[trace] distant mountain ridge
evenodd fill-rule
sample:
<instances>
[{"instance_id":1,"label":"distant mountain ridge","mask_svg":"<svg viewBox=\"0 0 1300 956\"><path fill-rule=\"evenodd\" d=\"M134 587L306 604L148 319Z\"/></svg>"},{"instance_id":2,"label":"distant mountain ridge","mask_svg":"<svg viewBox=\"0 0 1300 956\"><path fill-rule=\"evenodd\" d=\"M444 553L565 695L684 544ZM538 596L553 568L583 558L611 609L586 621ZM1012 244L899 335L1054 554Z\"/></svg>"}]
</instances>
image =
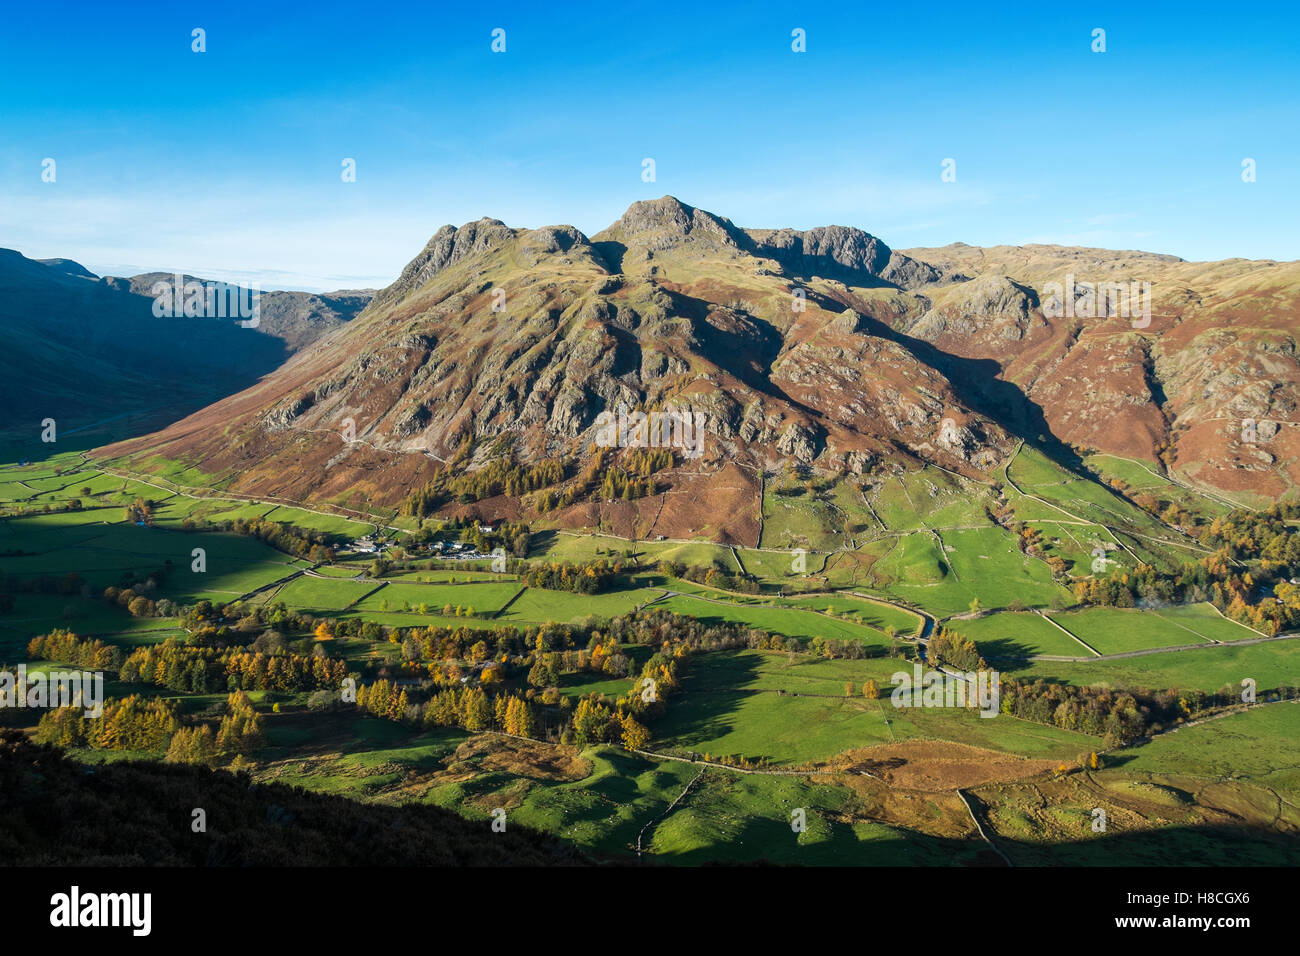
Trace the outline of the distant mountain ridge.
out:
<instances>
[{"instance_id":1,"label":"distant mountain ridge","mask_svg":"<svg viewBox=\"0 0 1300 956\"><path fill-rule=\"evenodd\" d=\"M151 290L156 281L174 281L171 273L152 273L129 278L99 277L71 259L31 260L14 250L0 249L0 330L9 346L0 356L0 373L10 417L0 432L23 441L34 439L44 418L54 418L62 430L84 428L93 423L135 413L152 415L157 427L248 385L282 364L290 354L350 321L368 302L372 294L361 290L324 296L301 292L267 292L260 295L260 320L257 330L240 329L227 320L158 318L154 314Z\"/></svg>"}]
</instances>

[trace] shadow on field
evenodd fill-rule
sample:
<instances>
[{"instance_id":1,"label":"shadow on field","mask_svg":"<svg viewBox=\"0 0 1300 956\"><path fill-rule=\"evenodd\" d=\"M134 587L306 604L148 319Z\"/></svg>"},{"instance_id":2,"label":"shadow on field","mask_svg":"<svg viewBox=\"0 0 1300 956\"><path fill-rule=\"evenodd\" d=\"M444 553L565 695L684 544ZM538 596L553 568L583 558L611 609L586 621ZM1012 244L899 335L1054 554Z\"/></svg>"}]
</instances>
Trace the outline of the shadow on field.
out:
<instances>
[{"instance_id":1,"label":"shadow on field","mask_svg":"<svg viewBox=\"0 0 1300 956\"><path fill-rule=\"evenodd\" d=\"M1006 669L1018 669L1027 665L1030 661L1033 651L1027 646L1005 638L1001 638L989 641L982 641L977 645L980 655L988 662Z\"/></svg>"},{"instance_id":2,"label":"shadow on field","mask_svg":"<svg viewBox=\"0 0 1300 956\"><path fill-rule=\"evenodd\" d=\"M1258 827L1217 824L1201 826L1169 826L1147 831L1103 834L1070 842L1042 843L1015 841L994 834L994 840L1017 866L1161 867L1176 866L1260 866L1295 865L1300 863L1300 835L1279 833Z\"/></svg>"},{"instance_id":3,"label":"shadow on field","mask_svg":"<svg viewBox=\"0 0 1300 956\"><path fill-rule=\"evenodd\" d=\"M736 712L744 700L760 691L740 689L753 682L758 675L760 662L751 656L723 653L703 655L694 661L679 693L656 726L656 737L672 740L676 746L692 746L695 742L712 740L728 733L735 728Z\"/></svg>"}]
</instances>

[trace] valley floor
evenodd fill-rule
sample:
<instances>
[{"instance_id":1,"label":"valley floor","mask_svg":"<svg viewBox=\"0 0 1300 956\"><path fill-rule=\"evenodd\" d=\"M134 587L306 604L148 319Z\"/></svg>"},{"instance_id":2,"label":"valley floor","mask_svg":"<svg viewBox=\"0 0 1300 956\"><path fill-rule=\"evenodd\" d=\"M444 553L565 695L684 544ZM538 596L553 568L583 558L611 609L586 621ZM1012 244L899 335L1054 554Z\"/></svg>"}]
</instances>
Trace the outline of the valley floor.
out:
<instances>
[{"instance_id":1,"label":"valley floor","mask_svg":"<svg viewBox=\"0 0 1300 956\"><path fill-rule=\"evenodd\" d=\"M61 627L127 650L187 636L178 615L137 616L97 597L105 588L157 574L150 599L178 609L201 601L280 609L317 619L370 621L388 628L534 628L661 609L708 623L742 626L799 643L791 650L745 648L695 653L644 746L582 745L449 729L423 731L375 717L309 710L306 693L250 691L267 728L265 743L241 762L255 777L385 804L428 803L483 821L495 811L589 851L691 864L720 860L820 864L957 864L1297 862L1300 839L1299 706L1267 695L1300 680L1300 633L1265 637L1203 603L1153 608L1074 607L1044 557L1087 562L1096 532L1145 560L1197 546L1133 508L1011 464L1006 480L1057 534L1038 555L1025 554L965 488L928 470L882 482L869 505L874 527L849 529L834 499L766 498L762 547L730 549L704 542L632 541L538 529L530 560L626 562L614 588L592 596L539 588L481 562L439 563L390 551L391 566L375 574L372 556L353 554L331 564L286 553L255 537L203 529L222 521L262 519L347 542L389 533L398 545L409 527L287 503L184 493L167 480L123 474L70 455L31 465L0 467L0 568L12 605L0 615L0 661L38 672L58 664L25 658L30 638ZM895 708L888 699L894 673L906 672L940 627L968 639L1003 677L1077 687L1168 688L1214 694L1249 677L1265 693L1254 706L1169 729L1130 747L1107 746L1100 737L1003 714L990 721L967 709ZM380 633L337 638L328 647L358 673L401 663L403 648ZM621 699L637 690L634 677L576 672L559 676L558 692L570 701ZM757 575L762 592L743 594L664 573L659 562L708 563ZM186 715L202 717L225 697L109 680L110 697L129 693L178 701ZM77 756L91 762L154 754L86 749ZM138 498L152 502L148 522L127 521L125 508ZM807 548L807 571L791 571L794 549ZM649 650L630 644L621 650L639 665Z\"/></svg>"}]
</instances>

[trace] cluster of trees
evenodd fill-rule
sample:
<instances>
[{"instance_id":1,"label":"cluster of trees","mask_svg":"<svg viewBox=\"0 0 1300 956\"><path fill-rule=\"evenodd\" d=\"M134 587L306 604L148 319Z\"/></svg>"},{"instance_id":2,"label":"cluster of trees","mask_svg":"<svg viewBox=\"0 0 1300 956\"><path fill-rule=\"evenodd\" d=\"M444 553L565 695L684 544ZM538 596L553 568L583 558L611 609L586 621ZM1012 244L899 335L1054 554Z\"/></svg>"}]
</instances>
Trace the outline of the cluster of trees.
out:
<instances>
[{"instance_id":1,"label":"cluster of trees","mask_svg":"<svg viewBox=\"0 0 1300 956\"><path fill-rule=\"evenodd\" d=\"M116 670L121 664L121 649L96 639L83 639L69 630L55 629L48 633L31 638L27 646L27 657L32 660L46 660L75 665L90 670Z\"/></svg>"},{"instance_id":2,"label":"cluster of trees","mask_svg":"<svg viewBox=\"0 0 1300 956\"><path fill-rule=\"evenodd\" d=\"M1238 509L1211 521L1201 532L1199 540L1204 547L1215 549L1226 549L1227 556L1234 560L1258 560L1264 573L1282 573L1288 577L1300 569L1300 535L1287 522L1300 516L1300 505L1293 503L1271 505L1267 510L1255 512Z\"/></svg>"},{"instance_id":3,"label":"cluster of trees","mask_svg":"<svg viewBox=\"0 0 1300 956\"><path fill-rule=\"evenodd\" d=\"M131 587L120 588L115 586L106 587L102 593L103 600L114 603L124 608L135 617L166 617L177 616L179 607L167 598L156 600L146 595L159 585L165 576L167 568L153 573L143 582Z\"/></svg>"},{"instance_id":4,"label":"cluster of trees","mask_svg":"<svg viewBox=\"0 0 1300 956\"><path fill-rule=\"evenodd\" d=\"M291 643L282 634L318 630L321 622L312 616L287 608L281 600L258 606L236 603L214 606L210 601L202 600L183 610L180 616L181 625L190 633L190 645L219 647L254 644L259 651L272 652L288 649ZM389 631L377 622L357 618L327 619L326 634L331 637L354 637L369 641L381 641ZM312 638L308 637L292 643L302 654L311 652Z\"/></svg>"},{"instance_id":5,"label":"cluster of trees","mask_svg":"<svg viewBox=\"0 0 1300 956\"><path fill-rule=\"evenodd\" d=\"M478 628L465 627L430 626L421 628L400 629L389 636L390 641L401 644L406 658L410 660L422 659L440 661L463 660L484 661L502 654L518 655L526 651L524 633L510 627Z\"/></svg>"},{"instance_id":6,"label":"cluster of trees","mask_svg":"<svg viewBox=\"0 0 1300 956\"><path fill-rule=\"evenodd\" d=\"M731 574L716 563L707 566L699 565L687 566L683 563L669 560L662 560L657 563L657 570L666 575L725 590L751 594L759 593L760 585L757 579L751 576L740 574Z\"/></svg>"},{"instance_id":7,"label":"cluster of trees","mask_svg":"<svg viewBox=\"0 0 1300 956\"><path fill-rule=\"evenodd\" d=\"M153 525L153 513L156 503L150 500L146 500L138 496L134 501L125 507L125 518L129 523L136 524Z\"/></svg>"},{"instance_id":8,"label":"cluster of trees","mask_svg":"<svg viewBox=\"0 0 1300 956\"><path fill-rule=\"evenodd\" d=\"M1300 503L1276 504L1257 513L1238 508L1201 526L1198 541L1213 552L1195 562L1184 563L1176 572L1163 572L1143 563L1131 570L1117 569L1107 576L1078 577L1071 584L1076 598L1082 603L1106 606L1131 607L1163 603L1190 603L1210 601L1228 617L1270 635L1300 625L1300 595L1288 579L1300 570L1300 534L1287 523L1300 515Z\"/></svg>"},{"instance_id":9,"label":"cluster of trees","mask_svg":"<svg viewBox=\"0 0 1300 956\"><path fill-rule=\"evenodd\" d=\"M534 498L534 506L542 514L566 508L578 501L586 500L599 484L606 468L607 450L593 446L589 449L590 457L583 471L565 488L561 492L549 487Z\"/></svg>"},{"instance_id":10,"label":"cluster of trees","mask_svg":"<svg viewBox=\"0 0 1300 956\"><path fill-rule=\"evenodd\" d=\"M1186 529L1196 523L1196 517L1182 505L1177 502L1159 497L1149 492L1144 491L1132 496L1133 503L1167 525ZM1113 479L1109 484L1118 491L1126 494L1131 490L1127 483Z\"/></svg>"},{"instance_id":11,"label":"cluster of trees","mask_svg":"<svg viewBox=\"0 0 1300 956\"><path fill-rule=\"evenodd\" d=\"M1043 558L1045 554L1045 541L1040 530L1026 524L1020 524L1015 529L1018 540L1018 546L1021 552L1033 557Z\"/></svg>"},{"instance_id":12,"label":"cluster of trees","mask_svg":"<svg viewBox=\"0 0 1300 956\"><path fill-rule=\"evenodd\" d=\"M457 726L470 730L499 729L528 736L545 729L564 742L622 741L627 746L643 747L650 737L644 718L661 713L663 699L679 687L679 669L693 652L754 646L771 638L763 632L728 624L713 625L658 609L591 625L549 624L521 631L503 627L482 631L442 628L410 629L400 639L413 643L412 651L479 661L479 686L460 683L476 668L447 658L422 666L410 663L403 669L421 678L397 683L383 676L358 693L358 704L374 715L430 726ZM576 708L555 689L561 675L575 670L636 678L626 696L613 701L594 694ZM524 694L491 690L513 675L526 675ZM638 670L635 660L623 648L630 643L655 648ZM510 705L511 695L523 703Z\"/></svg>"},{"instance_id":13,"label":"cluster of trees","mask_svg":"<svg viewBox=\"0 0 1300 956\"><path fill-rule=\"evenodd\" d=\"M123 681L150 683L178 692L206 693L215 689L232 690L263 690L298 692L340 687L347 674L346 662L338 658L331 658L323 652L304 655L288 652L267 654L254 650L192 646L170 638L161 644L136 648L121 665L120 676Z\"/></svg>"},{"instance_id":14,"label":"cluster of trees","mask_svg":"<svg viewBox=\"0 0 1300 956\"><path fill-rule=\"evenodd\" d=\"M373 715L422 727L457 727L473 732L496 730L522 737L535 737L543 723L538 706L566 711L569 702L554 695L541 698L539 703L513 693L491 694L480 687L463 687L433 691L423 700L417 700L422 691L382 679L358 689L357 705ZM604 742L620 742L626 747L641 748L649 742L650 731L632 712L630 701L604 702L593 695L579 700L572 713L564 717L559 735L561 740L582 745Z\"/></svg>"},{"instance_id":15,"label":"cluster of trees","mask_svg":"<svg viewBox=\"0 0 1300 956\"><path fill-rule=\"evenodd\" d=\"M482 688L466 686L431 692L421 701L424 692L418 688L404 688L385 678L357 689L357 706L373 715L424 727L458 727L474 732L494 729L520 736L532 736L537 725L532 703L522 697L506 693L491 695Z\"/></svg>"},{"instance_id":16,"label":"cluster of trees","mask_svg":"<svg viewBox=\"0 0 1300 956\"><path fill-rule=\"evenodd\" d=\"M607 590L617 574L623 571L622 562L615 561L612 565L604 559L578 564L559 562L531 566L525 574L524 579L529 586L555 590L564 590L582 594L594 594Z\"/></svg>"},{"instance_id":17,"label":"cluster of trees","mask_svg":"<svg viewBox=\"0 0 1300 956\"><path fill-rule=\"evenodd\" d=\"M435 513L444 505L453 501L468 504L503 494L518 497L530 492L558 484L563 481L570 464L564 459L548 459L532 464L520 464L509 458L498 459L473 472L464 472L460 454L443 468L422 487L407 494L400 505L402 514L423 518Z\"/></svg>"},{"instance_id":18,"label":"cluster of trees","mask_svg":"<svg viewBox=\"0 0 1300 956\"><path fill-rule=\"evenodd\" d=\"M1109 747L1131 742L1158 730L1160 726L1191 714L1185 700L1175 691L1117 691L1102 687L1079 687L1050 683L1040 680L1029 683L1004 678L1001 683L1001 712L1044 724L1104 737Z\"/></svg>"},{"instance_id":19,"label":"cluster of trees","mask_svg":"<svg viewBox=\"0 0 1300 956\"><path fill-rule=\"evenodd\" d=\"M630 501L657 493L659 486L652 476L656 472L674 465L674 454L670 448L637 448L631 450L619 464L609 467L600 481L597 492L600 499L611 500L620 499Z\"/></svg>"},{"instance_id":20,"label":"cluster of trees","mask_svg":"<svg viewBox=\"0 0 1300 956\"><path fill-rule=\"evenodd\" d=\"M174 638L169 638L162 645L143 646L132 652L122 664L119 676L125 682L154 684L178 693L206 693L222 686L221 674L223 669L219 659L221 652L214 648L189 646L180 643Z\"/></svg>"},{"instance_id":21,"label":"cluster of trees","mask_svg":"<svg viewBox=\"0 0 1300 956\"><path fill-rule=\"evenodd\" d=\"M229 681L244 689L298 692L322 689L338 689L348 675L347 664L342 658L331 658L322 652L306 656L292 653L270 655L244 651L230 654L225 661L225 672Z\"/></svg>"},{"instance_id":22,"label":"cluster of trees","mask_svg":"<svg viewBox=\"0 0 1300 956\"><path fill-rule=\"evenodd\" d=\"M1051 683L1040 680L1031 683L1002 678L1000 711L1044 724L1104 737L1108 746L1126 744L1158 732L1177 722L1194 718L1207 711L1242 703L1241 688L1228 684L1216 692L1141 689L1118 691L1103 687L1078 687ZM1284 684L1273 690L1259 693L1261 698L1300 699L1300 686Z\"/></svg>"},{"instance_id":23,"label":"cluster of trees","mask_svg":"<svg viewBox=\"0 0 1300 956\"><path fill-rule=\"evenodd\" d=\"M179 701L157 698L147 699L137 695L104 701L101 716L88 718L82 708L54 708L42 715L35 732L36 741L62 747L165 753L165 759L172 762L207 763L222 755L245 753L265 743L261 718L242 690L228 696L224 713L216 730L206 721L187 727L180 716Z\"/></svg>"},{"instance_id":24,"label":"cluster of trees","mask_svg":"<svg viewBox=\"0 0 1300 956\"><path fill-rule=\"evenodd\" d=\"M1172 573L1160 571L1149 565L1139 564L1135 569L1114 571L1107 577L1076 578L1071 586L1076 598L1082 604L1128 608L1172 603L1177 604L1209 601L1228 617L1270 635L1300 625L1300 600L1288 600L1292 586L1284 580L1279 580L1271 597L1264 591L1260 580L1250 572L1233 568L1224 548L1196 562L1183 564L1179 571Z\"/></svg>"},{"instance_id":25,"label":"cluster of trees","mask_svg":"<svg viewBox=\"0 0 1300 956\"><path fill-rule=\"evenodd\" d=\"M631 713L617 706L610 706L587 697L578 701L572 717L572 740L580 746L601 742L620 742L629 749L641 749L647 745L651 736L648 728Z\"/></svg>"},{"instance_id":26,"label":"cluster of trees","mask_svg":"<svg viewBox=\"0 0 1300 956\"><path fill-rule=\"evenodd\" d=\"M932 667L941 664L947 664L966 672L988 670L988 665L980 655L976 644L969 639L944 627L940 627L927 643L926 652L927 661Z\"/></svg>"},{"instance_id":27,"label":"cluster of trees","mask_svg":"<svg viewBox=\"0 0 1300 956\"><path fill-rule=\"evenodd\" d=\"M207 722L191 727L180 726L172 736L164 760L173 763L208 764L226 755L247 753L260 747L266 742L261 718L243 691L236 691L228 696L225 712L216 731Z\"/></svg>"},{"instance_id":28,"label":"cluster of trees","mask_svg":"<svg viewBox=\"0 0 1300 956\"><path fill-rule=\"evenodd\" d=\"M570 485L562 491L547 488L534 501L534 505L541 514L568 507L577 502L594 498L608 500L632 500L656 493L657 485L651 475L674 464L673 451L667 448L636 448L627 453L619 464L612 464L614 450L593 446L589 448L590 457L586 466Z\"/></svg>"},{"instance_id":29,"label":"cluster of trees","mask_svg":"<svg viewBox=\"0 0 1300 956\"><path fill-rule=\"evenodd\" d=\"M105 700L100 717L86 717L82 708L58 708L47 711L40 719L35 734L37 741L65 747L142 751L160 751L165 749L181 724L177 702L158 698L146 699L135 694L125 698Z\"/></svg>"}]
</instances>

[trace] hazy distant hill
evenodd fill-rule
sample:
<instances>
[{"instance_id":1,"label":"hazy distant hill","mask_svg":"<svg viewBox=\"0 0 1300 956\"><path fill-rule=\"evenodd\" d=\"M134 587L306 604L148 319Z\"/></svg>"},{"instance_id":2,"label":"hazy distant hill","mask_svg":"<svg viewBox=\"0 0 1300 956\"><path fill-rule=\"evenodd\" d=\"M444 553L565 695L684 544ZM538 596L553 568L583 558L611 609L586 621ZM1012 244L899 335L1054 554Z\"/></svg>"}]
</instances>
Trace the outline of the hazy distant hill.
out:
<instances>
[{"instance_id":1,"label":"hazy distant hill","mask_svg":"<svg viewBox=\"0 0 1300 956\"><path fill-rule=\"evenodd\" d=\"M155 280L172 278L160 273L126 279L96 277L79 264L65 259L31 260L12 250L0 250L0 331L7 345L0 353L0 373L8 415L0 432L11 439L35 439L41 419L54 418L63 434L109 419L144 414L158 426L251 384L281 364L295 350L342 325L364 307L371 293L353 292L322 296L299 292L270 292L261 296L261 322L257 329L238 328L231 319L155 318L149 290Z\"/></svg>"}]
</instances>

